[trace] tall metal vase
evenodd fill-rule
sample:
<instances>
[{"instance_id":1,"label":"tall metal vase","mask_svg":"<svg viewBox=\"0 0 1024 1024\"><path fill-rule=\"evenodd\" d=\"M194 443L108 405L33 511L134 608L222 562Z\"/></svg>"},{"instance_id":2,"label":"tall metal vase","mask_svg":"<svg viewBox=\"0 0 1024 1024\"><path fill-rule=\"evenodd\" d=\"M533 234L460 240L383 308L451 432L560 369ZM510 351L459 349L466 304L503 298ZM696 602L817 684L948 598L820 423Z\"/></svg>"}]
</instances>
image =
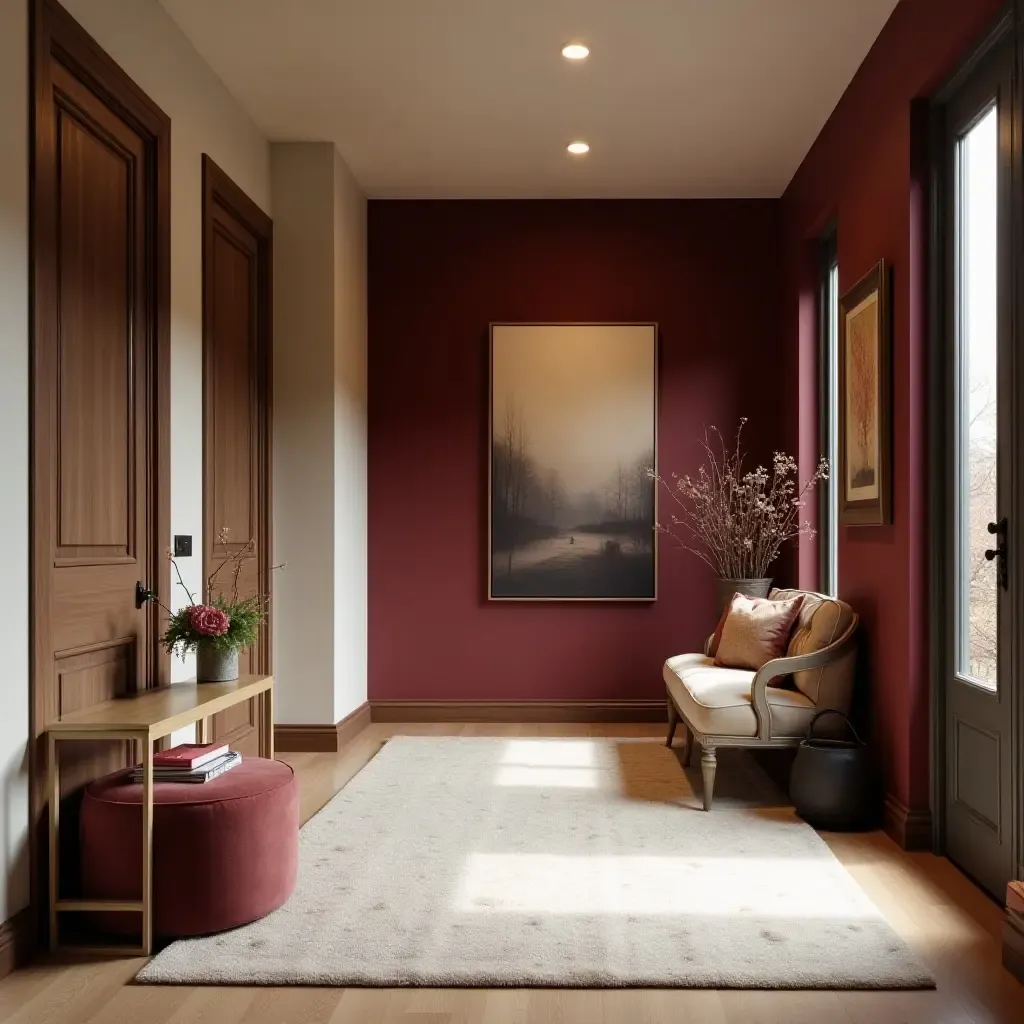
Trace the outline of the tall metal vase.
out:
<instances>
[{"instance_id":1,"label":"tall metal vase","mask_svg":"<svg viewBox=\"0 0 1024 1024\"><path fill-rule=\"evenodd\" d=\"M200 641L197 648L197 681L201 683L209 683L233 681L237 679L239 674L239 661L237 649L226 650Z\"/></svg>"},{"instance_id":2,"label":"tall metal vase","mask_svg":"<svg viewBox=\"0 0 1024 1024\"><path fill-rule=\"evenodd\" d=\"M732 579L716 578L716 589L717 613L721 615L734 594L738 593L745 596L762 598L767 597L772 585L772 578L756 579Z\"/></svg>"}]
</instances>

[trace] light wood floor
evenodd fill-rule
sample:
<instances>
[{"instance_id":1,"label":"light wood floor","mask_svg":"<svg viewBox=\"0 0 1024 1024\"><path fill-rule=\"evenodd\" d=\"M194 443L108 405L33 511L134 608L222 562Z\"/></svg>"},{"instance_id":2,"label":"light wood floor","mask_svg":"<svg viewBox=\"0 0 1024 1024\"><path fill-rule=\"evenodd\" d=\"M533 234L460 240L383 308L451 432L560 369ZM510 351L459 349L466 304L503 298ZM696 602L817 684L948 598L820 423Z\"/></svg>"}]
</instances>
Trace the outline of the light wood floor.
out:
<instances>
[{"instance_id":1,"label":"light wood floor","mask_svg":"<svg viewBox=\"0 0 1024 1024\"><path fill-rule=\"evenodd\" d=\"M880 832L864 835L825 835L833 851L940 981L933 992L800 992L641 990L435 990L216 988L134 986L130 983L143 961L134 959L81 962L41 962L0 981L0 1022L67 1024L386 1024L602 1024L621 1021L630 1024L712 1024L742 1022L885 1024L900 1022L1024 1022L1024 988L1000 967L1001 911L945 860L926 854L905 854ZM520 736L662 736L661 726L457 726L396 726L372 725L339 754L283 754L300 773L303 821L330 799L394 733Z\"/></svg>"}]
</instances>

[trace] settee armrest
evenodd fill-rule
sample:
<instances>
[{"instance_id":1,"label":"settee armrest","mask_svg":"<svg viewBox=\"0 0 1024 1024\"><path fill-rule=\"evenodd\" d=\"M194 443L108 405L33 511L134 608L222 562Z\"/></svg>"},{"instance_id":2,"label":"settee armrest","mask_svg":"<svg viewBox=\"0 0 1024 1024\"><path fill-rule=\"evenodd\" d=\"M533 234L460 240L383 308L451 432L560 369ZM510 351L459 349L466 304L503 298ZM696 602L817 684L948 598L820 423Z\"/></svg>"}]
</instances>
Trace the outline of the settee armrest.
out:
<instances>
[{"instance_id":1,"label":"settee armrest","mask_svg":"<svg viewBox=\"0 0 1024 1024\"><path fill-rule=\"evenodd\" d=\"M751 684L751 699L758 723L758 739L767 742L772 738L771 727L771 713L767 698L766 687L771 680L797 672L821 668L846 656L855 643L855 635L860 617L854 615L849 627L837 641L817 651L804 655L777 658L769 661L757 672Z\"/></svg>"}]
</instances>

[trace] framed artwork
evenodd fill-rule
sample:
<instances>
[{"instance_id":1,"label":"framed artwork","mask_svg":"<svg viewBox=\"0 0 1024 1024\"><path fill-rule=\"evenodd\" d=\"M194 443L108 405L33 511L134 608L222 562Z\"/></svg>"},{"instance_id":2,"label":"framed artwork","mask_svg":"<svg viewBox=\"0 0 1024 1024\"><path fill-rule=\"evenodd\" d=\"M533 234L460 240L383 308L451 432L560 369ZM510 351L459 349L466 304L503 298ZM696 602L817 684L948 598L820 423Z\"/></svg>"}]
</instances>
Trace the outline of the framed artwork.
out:
<instances>
[{"instance_id":1,"label":"framed artwork","mask_svg":"<svg viewBox=\"0 0 1024 1024\"><path fill-rule=\"evenodd\" d=\"M527 600L652 601L656 599L656 490L647 470L656 468L657 374L657 324L585 324L495 323L490 329L488 596L489 600Z\"/></svg>"},{"instance_id":2,"label":"framed artwork","mask_svg":"<svg viewBox=\"0 0 1024 1024\"><path fill-rule=\"evenodd\" d=\"M891 431L891 337L889 268L881 261L841 298L839 304L839 520L846 525L884 525L892 522Z\"/></svg>"}]
</instances>

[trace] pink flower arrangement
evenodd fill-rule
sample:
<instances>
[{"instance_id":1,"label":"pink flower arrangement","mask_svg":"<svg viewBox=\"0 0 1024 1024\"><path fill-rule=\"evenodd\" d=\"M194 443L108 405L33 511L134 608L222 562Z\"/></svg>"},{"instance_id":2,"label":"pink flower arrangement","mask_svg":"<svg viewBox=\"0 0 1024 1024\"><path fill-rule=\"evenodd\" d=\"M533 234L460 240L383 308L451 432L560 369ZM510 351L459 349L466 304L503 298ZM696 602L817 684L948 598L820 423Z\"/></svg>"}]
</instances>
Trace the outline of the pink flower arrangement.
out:
<instances>
[{"instance_id":1,"label":"pink flower arrangement","mask_svg":"<svg viewBox=\"0 0 1024 1024\"><path fill-rule=\"evenodd\" d=\"M188 608L190 626L198 633L208 636L221 636L227 633L230 625L230 618L223 610L207 605L193 605Z\"/></svg>"},{"instance_id":2,"label":"pink flower arrangement","mask_svg":"<svg viewBox=\"0 0 1024 1024\"><path fill-rule=\"evenodd\" d=\"M219 544L224 550L224 556L208 576L204 590L197 596L186 586L176 561L168 551L168 558L189 603L173 611L160 602L156 594L149 594L148 599L156 601L167 615L167 624L161 639L166 650L183 658L193 651L214 649L223 652L244 650L258 641L261 626L266 617L270 596L268 591L259 590L246 596L239 595L239 579L244 561L254 553L255 547L251 538L248 543L228 546L227 530L223 528L218 537ZM217 582L222 569L231 573L230 589L226 592ZM282 566L269 566L265 574Z\"/></svg>"}]
</instances>

